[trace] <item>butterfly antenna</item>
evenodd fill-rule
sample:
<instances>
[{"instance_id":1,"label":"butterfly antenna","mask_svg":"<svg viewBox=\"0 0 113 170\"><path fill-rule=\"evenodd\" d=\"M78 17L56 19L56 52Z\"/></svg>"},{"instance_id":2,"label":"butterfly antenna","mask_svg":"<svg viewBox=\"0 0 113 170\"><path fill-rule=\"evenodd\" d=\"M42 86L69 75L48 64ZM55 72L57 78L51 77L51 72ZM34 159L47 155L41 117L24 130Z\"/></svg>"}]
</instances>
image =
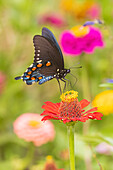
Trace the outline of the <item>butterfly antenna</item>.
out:
<instances>
[{"instance_id":1,"label":"butterfly antenna","mask_svg":"<svg viewBox=\"0 0 113 170\"><path fill-rule=\"evenodd\" d=\"M78 68L82 68L82 66L77 66L79 67L75 66L73 66L68 69Z\"/></svg>"}]
</instances>

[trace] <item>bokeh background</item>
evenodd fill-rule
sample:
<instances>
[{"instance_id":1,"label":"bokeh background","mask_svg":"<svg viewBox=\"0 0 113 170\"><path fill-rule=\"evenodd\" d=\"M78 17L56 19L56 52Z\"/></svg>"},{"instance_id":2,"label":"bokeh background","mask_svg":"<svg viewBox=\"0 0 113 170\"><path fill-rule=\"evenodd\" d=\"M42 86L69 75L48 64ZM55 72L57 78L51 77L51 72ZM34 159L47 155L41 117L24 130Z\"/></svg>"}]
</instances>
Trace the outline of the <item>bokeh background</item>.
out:
<instances>
[{"instance_id":1,"label":"bokeh background","mask_svg":"<svg viewBox=\"0 0 113 170\"><path fill-rule=\"evenodd\" d=\"M24 170L22 169L31 170L43 170L45 165L47 156L51 155L58 168L64 168L65 170L69 170L68 142L67 137L67 130L65 125L57 121L52 121L54 125L56 133L54 141L45 144L39 147L34 146L30 143L18 138L13 131L13 123L22 113L42 113L43 109L41 108L45 101L60 102L60 93L57 81L54 79L42 85L36 83L31 86L27 86L24 82L14 80L15 77L22 74L33 61L34 51L33 42L33 36L37 34L41 34L41 30L43 26L48 27L54 34L57 40L59 41L59 37L62 32L71 28L76 25L83 25L86 21L95 19L96 17L104 21L104 25L94 25L99 28L102 34L105 45L103 49L96 48L93 54L85 54L83 57L78 55L73 57L64 55L65 67L68 68L79 63L82 65L82 69L73 69L72 73L77 77L77 81L73 89L79 91L79 100L85 98L92 101L97 94L111 88L105 87L100 87L100 84L106 83L107 78L113 78L113 34L112 30L113 24L113 0L106 1L106 0L101 1L79 0L5 0L1 0L0 3L0 84L1 82L0 89L0 169L3 170L7 169L12 170ZM112 147L113 143L113 114L108 115L103 117L101 121L91 121L88 123L79 123L76 125L75 134L76 143L75 147L76 163L76 168L82 170L96 170L101 169L101 165L105 170L113 170L113 153L111 148L107 154L97 152L96 146L102 142L105 142ZM57 17L62 19L62 24L55 23L49 19L45 19L48 15ZM95 6L97 12L93 15L90 10L91 6ZM66 77L73 83L76 81L76 79L70 75ZM34 153L32 154L28 153L32 148L34 147Z\"/></svg>"}]
</instances>

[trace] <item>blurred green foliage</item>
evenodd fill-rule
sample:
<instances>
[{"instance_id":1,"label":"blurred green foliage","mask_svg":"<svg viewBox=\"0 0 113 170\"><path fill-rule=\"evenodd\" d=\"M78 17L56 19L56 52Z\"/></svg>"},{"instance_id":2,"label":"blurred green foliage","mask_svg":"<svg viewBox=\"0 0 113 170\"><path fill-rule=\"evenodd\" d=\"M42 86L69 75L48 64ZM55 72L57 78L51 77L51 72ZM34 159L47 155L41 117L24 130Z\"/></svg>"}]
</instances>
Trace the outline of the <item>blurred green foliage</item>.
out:
<instances>
[{"instance_id":1,"label":"blurred green foliage","mask_svg":"<svg viewBox=\"0 0 113 170\"><path fill-rule=\"evenodd\" d=\"M66 16L66 13L61 12L60 4L60 0L56 1L57 0L40 0L1 0L0 3L0 71L4 72L6 76L6 84L0 96L0 169L3 170L7 169L12 170L21 170L25 169L36 170L34 169L42 170L45 163L45 157L48 155L52 155L58 167L67 170L69 170L68 160L61 159L60 153L64 150L68 148L68 144L66 126L58 122L54 121L53 122L55 126L56 134L55 140L40 147L40 148L34 146L34 155L28 153L33 147L30 143L25 142L16 136L13 131L13 122L18 116L24 113L43 113L41 107L45 101L60 102L59 98L60 94L57 82L55 79L40 86L35 83L33 86L28 86L21 81L15 81L14 77L21 75L32 62L33 60L33 46L32 39L35 34L41 34L41 27L46 26L53 31L58 41L60 33L65 29L68 29L75 25L83 23L87 20L84 19L80 21L70 16ZM86 90L86 94L91 93L91 101L96 94L106 89L106 87L99 87L99 84L103 84L106 78L113 78L113 37L112 30L113 24L112 20L113 16L113 1L108 1L104 0L99 3L102 10L102 18L105 22L105 25L99 27L104 37L105 45L105 49L96 49L93 54L84 56L81 61L79 57L64 56L65 64L68 68L74 65L80 61L83 68L81 69L76 69L72 71L78 80L74 87L79 93L79 100L83 98L83 86L81 83L81 77L86 69L90 83ZM102 117L102 121L90 121L90 128L86 135L83 135L83 123L78 123L76 126L76 143L78 143L75 148L76 154L76 163L77 169L86 170L85 166L84 157L88 154L92 159L92 165L93 169L99 169L99 165L93 155L95 152L95 146L103 141L113 145L113 115L111 115ZM68 24L68 26L64 28L56 28L51 25L38 25L38 17L45 12L54 12L54 8L56 13L63 13ZM112 162L113 156L97 155L98 159L104 169L105 170L112 170L113 168ZM73 82L76 80L69 74L68 78ZM85 96L86 100L89 96ZM86 81L84 76L84 83Z\"/></svg>"}]
</instances>

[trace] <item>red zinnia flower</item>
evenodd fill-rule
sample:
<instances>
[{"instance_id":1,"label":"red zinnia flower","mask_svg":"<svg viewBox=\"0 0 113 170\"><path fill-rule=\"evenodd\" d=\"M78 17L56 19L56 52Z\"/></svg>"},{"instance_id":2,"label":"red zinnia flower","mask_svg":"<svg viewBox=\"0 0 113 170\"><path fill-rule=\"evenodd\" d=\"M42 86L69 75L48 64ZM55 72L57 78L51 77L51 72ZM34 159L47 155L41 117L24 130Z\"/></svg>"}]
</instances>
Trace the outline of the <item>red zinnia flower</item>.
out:
<instances>
[{"instance_id":1,"label":"red zinnia flower","mask_svg":"<svg viewBox=\"0 0 113 170\"><path fill-rule=\"evenodd\" d=\"M43 105L42 108L46 110L40 115L42 115L44 116L42 120L43 121L50 119L54 119L63 121L63 123L71 122L74 121L74 122L77 121L85 122L86 120L91 119L101 120L101 118L103 115L99 112L97 112L97 107L95 107L87 111L86 112L84 108L90 104L90 102L85 99L84 99L79 102L77 98L78 96L78 92L71 90L73 91L68 91L65 93L61 95L61 97L62 101L59 103L55 103L57 104L48 101L44 103L47 105Z\"/></svg>"}]
</instances>

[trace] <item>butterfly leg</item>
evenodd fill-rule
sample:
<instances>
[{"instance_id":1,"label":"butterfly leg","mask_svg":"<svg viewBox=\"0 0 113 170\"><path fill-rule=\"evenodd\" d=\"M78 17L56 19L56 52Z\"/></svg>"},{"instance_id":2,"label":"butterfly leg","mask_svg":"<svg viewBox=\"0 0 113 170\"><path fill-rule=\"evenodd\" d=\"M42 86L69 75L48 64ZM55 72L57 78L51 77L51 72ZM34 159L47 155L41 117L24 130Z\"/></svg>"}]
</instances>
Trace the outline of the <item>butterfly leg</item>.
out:
<instances>
[{"instance_id":1,"label":"butterfly leg","mask_svg":"<svg viewBox=\"0 0 113 170\"><path fill-rule=\"evenodd\" d=\"M62 92L60 82L58 78L57 81L59 85L60 92L62 95Z\"/></svg>"},{"instance_id":2,"label":"butterfly leg","mask_svg":"<svg viewBox=\"0 0 113 170\"><path fill-rule=\"evenodd\" d=\"M76 76L74 76L71 72L70 75L72 75L75 79L75 81L73 85L70 86L72 87L73 89L78 80Z\"/></svg>"},{"instance_id":3,"label":"butterfly leg","mask_svg":"<svg viewBox=\"0 0 113 170\"><path fill-rule=\"evenodd\" d=\"M65 78L62 78L66 81L68 81L68 87L70 85L72 89L72 85L70 80Z\"/></svg>"},{"instance_id":4,"label":"butterfly leg","mask_svg":"<svg viewBox=\"0 0 113 170\"><path fill-rule=\"evenodd\" d=\"M66 87L66 83L67 79L63 79L65 78L59 80L63 81L65 83L64 86L63 93L65 91Z\"/></svg>"},{"instance_id":5,"label":"butterfly leg","mask_svg":"<svg viewBox=\"0 0 113 170\"><path fill-rule=\"evenodd\" d=\"M60 79L64 82L65 82L64 91L66 88L66 81L68 81L68 85L67 86L71 85L70 86L72 89L73 87L70 80L65 78L62 78L64 79Z\"/></svg>"}]
</instances>

